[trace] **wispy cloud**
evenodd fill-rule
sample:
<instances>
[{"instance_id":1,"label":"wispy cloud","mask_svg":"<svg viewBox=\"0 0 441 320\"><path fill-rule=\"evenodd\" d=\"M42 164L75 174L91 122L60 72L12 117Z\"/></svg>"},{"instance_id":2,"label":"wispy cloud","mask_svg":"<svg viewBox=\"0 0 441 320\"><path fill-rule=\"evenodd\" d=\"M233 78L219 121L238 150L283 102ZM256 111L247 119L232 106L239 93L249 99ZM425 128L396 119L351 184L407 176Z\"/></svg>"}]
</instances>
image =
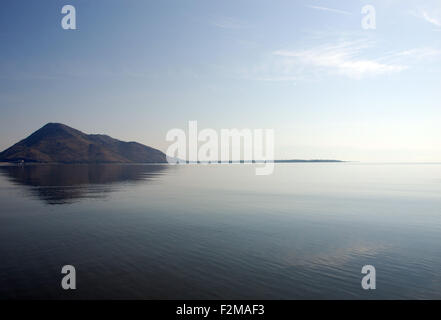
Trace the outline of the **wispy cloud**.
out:
<instances>
[{"instance_id":1,"label":"wispy cloud","mask_svg":"<svg viewBox=\"0 0 441 320\"><path fill-rule=\"evenodd\" d=\"M223 17L225 18L220 18L213 21L212 24L213 26L224 29L239 29L248 28L249 26L247 23L238 19L230 17Z\"/></svg>"},{"instance_id":2,"label":"wispy cloud","mask_svg":"<svg viewBox=\"0 0 441 320\"><path fill-rule=\"evenodd\" d=\"M436 27L435 31L439 31L441 27L441 15L439 10L433 10L421 9L421 8L418 10L414 10L410 11L410 14L427 22Z\"/></svg>"},{"instance_id":3,"label":"wispy cloud","mask_svg":"<svg viewBox=\"0 0 441 320\"><path fill-rule=\"evenodd\" d=\"M335 33L331 32L314 32L304 41L296 43L295 47L275 47L272 51L261 52L251 64L239 64L227 71L242 79L272 82L290 82L294 83L326 81L340 77L355 80L371 79L406 72L410 69L414 72L439 72L439 68L434 68L434 61L441 61L441 47L429 45L420 47L416 46L395 48L396 46L381 42L371 34L362 34L358 32Z\"/></svg>"},{"instance_id":4,"label":"wispy cloud","mask_svg":"<svg viewBox=\"0 0 441 320\"><path fill-rule=\"evenodd\" d=\"M416 48L399 52L394 56L399 57L410 57L414 59L421 60L425 60L430 58L439 57L441 56L441 49L438 49L427 47L423 48Z\"/></svg>"},{"instance_id":5,"label":"wispy cloud","mask_svg":"<svg viewBox=\"0 0 441 320\"><path fill-rule=\"evenodd\" d=\"M352 13L347 11L331 8L319 6L307 5L307 7L313 9L318 10L331 12L341 14L348 15L352 15Z\"/></svg>"},{"instance_id":6,"label":"wispy cloud","mask_svg":"<svg viewBox=\"0 0 441 320\"><path fill-rule=\"evenodd\" d=\"M436 59L441 59L441 49L429 47L414 48L398 51L377 53L373 55L378 48L373 40L363 39L365 40L342 41L311 47L306 49L288 50L275 50L261 63L250 69L242 70L241 74L246 78L263 81L282 82L312 81L326 77L340 76L358 80L403 72L417 66L426 66Z\"/></svg>"},{"instance_id":7,"label":"wispy cloud","mask_svg":"<svg viewBox=\"0 0 441 320\"><path fill-rule=\"evenodd\" d=\"M274 51L273 55L282 59L287 69L292 69L300 67L311 69L318 69L323 72L342 75L355 79L360 79L369 76L377 76L385 74L400 72L406 69L407 66L395 63L380 62L376 59L362 57L364 50L368 48L371 44L363 42L344 42L337 44L324 45L305 50L282 50Z\"/></svg>"},{"instance_id":8,"label":"wispy cloud","mask_svg":"<svg viewBox=\"0 0 441 320\"><path fill-rule=\"evenodd\" d=\"M438 27L441 27L441 19L439 19L429 15L430 14L426 11L422 10L421 13L422 18L428 22Z\"/></svg>"}]
</instances>

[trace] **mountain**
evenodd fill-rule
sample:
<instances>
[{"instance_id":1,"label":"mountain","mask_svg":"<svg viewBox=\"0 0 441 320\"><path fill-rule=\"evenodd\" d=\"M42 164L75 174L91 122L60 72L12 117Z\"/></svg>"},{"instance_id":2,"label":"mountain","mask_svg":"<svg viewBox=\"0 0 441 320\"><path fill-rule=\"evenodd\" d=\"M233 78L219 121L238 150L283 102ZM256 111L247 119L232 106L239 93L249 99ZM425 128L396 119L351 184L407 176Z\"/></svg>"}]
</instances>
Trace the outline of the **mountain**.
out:
<instances>
[{"instance_id":1,"label":"mountain","mask_svg":"<svg viewBox=\"0 0 441 320\"><path fill-rule=\"evenodd\" d=\"M11 147L0 153L0 162L18 162L16 161L47 163L166 163L166 155L162 152L156 149L134 142L124 142L105 135L91 134L87 134L60 123L48 123L25 139L17 143Z\"/></svg>"}]
</instances>

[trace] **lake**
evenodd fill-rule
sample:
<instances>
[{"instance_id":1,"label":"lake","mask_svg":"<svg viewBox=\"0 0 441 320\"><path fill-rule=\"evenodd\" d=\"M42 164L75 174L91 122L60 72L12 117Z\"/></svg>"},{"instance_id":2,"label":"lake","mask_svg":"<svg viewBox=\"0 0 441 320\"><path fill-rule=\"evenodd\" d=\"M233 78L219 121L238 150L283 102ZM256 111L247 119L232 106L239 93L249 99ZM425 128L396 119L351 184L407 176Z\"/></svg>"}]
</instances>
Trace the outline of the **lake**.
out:
<instances>
[{"instance_id":1,"label":"lake","mask_svg":"<svg viewBox=\"0 0 441 320\"><path fill-rule=\"evenodd\" d=\"M253 164L209 165L4 165L0 166L0 299L374 299L441 299L441 164L300 163L276 164L273 176L256 176ZM77 290L64 291L61 287L61 267L72 264L76 269ZM376 269L376 290L363 290L361 285L363 265L373 265Z\"/></svg>"}]
</instances>

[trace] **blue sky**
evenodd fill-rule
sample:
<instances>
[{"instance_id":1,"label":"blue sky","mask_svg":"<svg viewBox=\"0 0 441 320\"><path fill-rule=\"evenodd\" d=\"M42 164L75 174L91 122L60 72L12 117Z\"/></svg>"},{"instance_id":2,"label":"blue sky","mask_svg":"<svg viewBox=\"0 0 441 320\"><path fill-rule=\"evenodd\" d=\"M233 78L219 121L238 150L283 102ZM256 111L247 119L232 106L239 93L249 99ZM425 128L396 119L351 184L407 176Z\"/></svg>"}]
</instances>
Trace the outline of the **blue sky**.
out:
<instances>
[{"instance_id":1,"label":"blue sky","mask_svg":"<svg viewBox=\"0 0 441 320\"><path fill-rule=\"evenodd\" d=\"M441 1L374 0L370 1L217 0L191 1L91 0L47 0L43 1L3 0L0 6L0 149L5 149L48 122L61 122L88 133L105 133L119 139L139 142L166 150L165 132L173 128L186 129L189 120L197 120L200 128L261 128L275 129L276 158L329 158L364 161L441 161L441 132L439 123L441 116ZM77 30L62 30L60 23L62 18L61 7L67 4L75 5L77 13ZM376 30L363 30L361 8L369 3L376 9Z\"/></svg>"}]
</instances>

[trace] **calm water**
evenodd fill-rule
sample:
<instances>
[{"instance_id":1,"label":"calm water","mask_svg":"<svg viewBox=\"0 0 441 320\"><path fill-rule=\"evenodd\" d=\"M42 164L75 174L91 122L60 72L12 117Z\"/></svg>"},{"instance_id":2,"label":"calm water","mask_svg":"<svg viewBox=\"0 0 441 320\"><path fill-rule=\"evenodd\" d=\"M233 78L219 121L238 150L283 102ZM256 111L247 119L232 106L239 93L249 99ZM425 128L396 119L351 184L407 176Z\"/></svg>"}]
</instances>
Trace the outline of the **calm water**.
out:
<instances>
[{"instance_id":1,"label":"calm water","mask_svg":"<svg viewBox=\"0 0 441 320\"><path fill-rule=\"evenodd\" d=\"M331 164L279 164L272 176L255 176L253 165L173 166L160 165L38 166L0 166L0 298L82 298L193 299L317 299L352 298L372 299L441 298L441 164L371 164L335 163ZM375 265L377 273L377 290L368 292L361 289L361 267L367 264ZM77 271L77 291L61 290L61 266L74 265Z\"/></svg>"}]
</instances>

